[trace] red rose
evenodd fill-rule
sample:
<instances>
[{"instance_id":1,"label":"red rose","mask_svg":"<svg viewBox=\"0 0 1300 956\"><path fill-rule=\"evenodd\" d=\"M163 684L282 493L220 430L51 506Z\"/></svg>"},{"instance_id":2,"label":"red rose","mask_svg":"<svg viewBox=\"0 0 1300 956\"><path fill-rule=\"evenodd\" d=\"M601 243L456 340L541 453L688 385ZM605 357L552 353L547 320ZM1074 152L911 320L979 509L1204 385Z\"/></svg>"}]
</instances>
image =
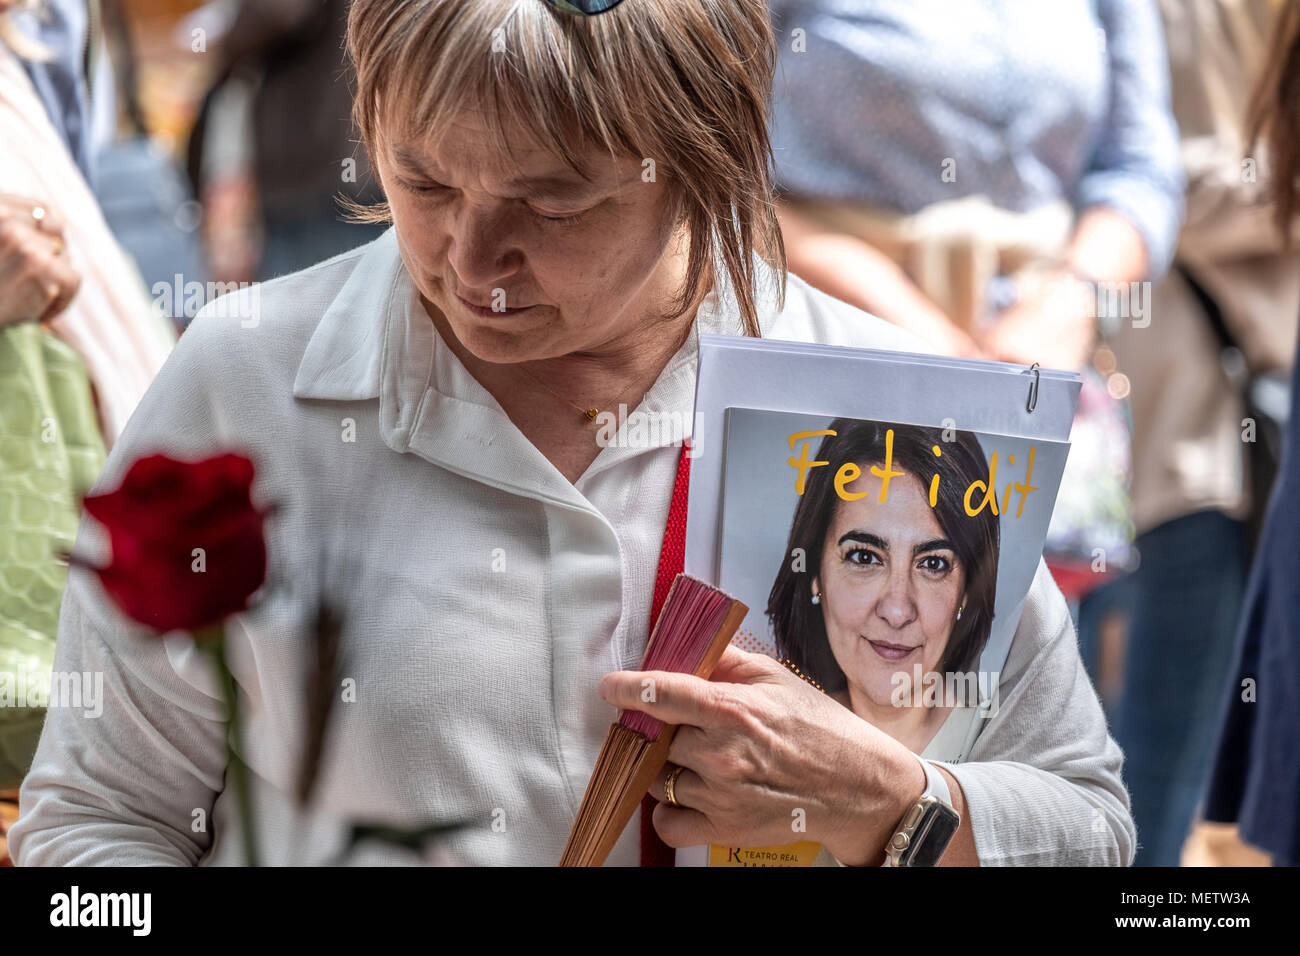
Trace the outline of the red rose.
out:
<instances>
[{"instance_id":1,"label":"red rose","mask_svg":"<svg viewBox=\"0 0 1300 956\"><path fill-rule=\"evenodd\" d=\"M203 461L183 463L158 454L135 461L117 490L84 498L84 509L108 529L112 552L110 565L94 569L112 600L132 619L163 633L179 629L197 632L247 608L249 599L265 581L267 562L263 513L255 509L249 496L255 468L249 458L226 453Z\"/></svg>"}]
</instances>

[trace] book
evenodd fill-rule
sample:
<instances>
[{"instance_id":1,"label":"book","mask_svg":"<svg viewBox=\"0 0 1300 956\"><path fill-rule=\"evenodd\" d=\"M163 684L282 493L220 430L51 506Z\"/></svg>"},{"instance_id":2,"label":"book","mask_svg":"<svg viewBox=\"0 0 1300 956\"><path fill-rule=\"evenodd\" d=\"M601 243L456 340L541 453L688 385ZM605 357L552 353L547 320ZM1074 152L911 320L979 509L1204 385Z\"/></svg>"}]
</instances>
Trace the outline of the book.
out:
<instances>
[{"instance_id":1,"label":"book","mask_svg":"<svg viewBox=\"0 0 1300 956\"><path fill-rule=\"evenodd\" d=\"M749 606L732 643L748 651L767 654L868 720L886 706L941 706L950 711L925 753L950 762L963 760L999 704L998 681L1041 556L1069 446L1069 432L1080 385L1077 374L998 363L767 340L701 336L685 568ZM677 865L744 866L823 866L829 857L816 842L795 840L779 847L690 847L677 850Z\"/></svg>"}]
</instances>

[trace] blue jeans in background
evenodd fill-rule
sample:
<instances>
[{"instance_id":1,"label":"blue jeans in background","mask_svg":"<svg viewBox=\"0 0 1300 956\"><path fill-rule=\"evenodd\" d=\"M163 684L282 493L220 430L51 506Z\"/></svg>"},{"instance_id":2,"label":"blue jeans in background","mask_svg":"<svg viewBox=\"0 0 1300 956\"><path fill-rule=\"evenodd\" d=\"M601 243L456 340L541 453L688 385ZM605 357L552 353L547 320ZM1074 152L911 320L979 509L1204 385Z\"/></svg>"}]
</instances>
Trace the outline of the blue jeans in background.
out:
<instances>
[{"instance_id":1,"label":"blue jeans in background","mask_svg":"<svg viewBox=\"0 0 1300 956\"><path fill-rule=\"evenodd\" d=\"M1217 511L1201 511L1166 522L1138 538L1140 565L1132 576L1132 600L1122 694L1115 712L1114 734L1125 755L1124 778L1130 792L1139 845L1135 866L1175 866L1203 795L1217 739L1223 692L1228 680L1247 567L1244 525Z\"/></svg>"}]
</instances>

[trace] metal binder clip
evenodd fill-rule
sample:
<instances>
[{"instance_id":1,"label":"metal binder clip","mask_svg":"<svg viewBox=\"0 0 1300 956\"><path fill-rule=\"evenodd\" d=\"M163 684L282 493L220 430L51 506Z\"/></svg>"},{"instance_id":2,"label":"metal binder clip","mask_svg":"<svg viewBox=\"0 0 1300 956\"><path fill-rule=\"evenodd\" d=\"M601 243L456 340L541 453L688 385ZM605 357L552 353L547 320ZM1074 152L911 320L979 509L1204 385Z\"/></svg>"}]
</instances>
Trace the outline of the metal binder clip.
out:
<instances>
[{"instance_id":1,"label":"metal binder clip","mask_svg":"<svg viewBox=\"0 0 1300 956\"><path fill-rule=\"evenodd\" d=\"M1039 363L1035 362L1030 369L1034 376L1034 380L1031 384L1027 402L1027 412L1031 413L1035 410L1038 394L1040 377L1039 368Z\"/></svg>"}]
</instances>

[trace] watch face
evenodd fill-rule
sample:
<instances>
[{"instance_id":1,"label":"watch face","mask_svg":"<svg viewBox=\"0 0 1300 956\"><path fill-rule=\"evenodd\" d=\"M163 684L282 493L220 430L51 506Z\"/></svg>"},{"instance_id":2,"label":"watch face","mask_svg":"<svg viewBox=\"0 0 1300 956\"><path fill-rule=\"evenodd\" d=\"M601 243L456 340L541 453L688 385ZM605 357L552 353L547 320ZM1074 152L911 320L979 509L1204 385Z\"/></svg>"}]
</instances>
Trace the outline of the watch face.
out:
<instances>
[{"instance_id":1,"label":"watch face","mask_svg":"<svg viewBox=\"0 0 1300 956\"><path fill-rule=\"evenodd\" d=\"M936 800L929 805L923 818L912 837L907 850L900 861L900 865L912 867L935 867L960 824L960 816L951 808Z\"/></svg>"}]
</instances>

